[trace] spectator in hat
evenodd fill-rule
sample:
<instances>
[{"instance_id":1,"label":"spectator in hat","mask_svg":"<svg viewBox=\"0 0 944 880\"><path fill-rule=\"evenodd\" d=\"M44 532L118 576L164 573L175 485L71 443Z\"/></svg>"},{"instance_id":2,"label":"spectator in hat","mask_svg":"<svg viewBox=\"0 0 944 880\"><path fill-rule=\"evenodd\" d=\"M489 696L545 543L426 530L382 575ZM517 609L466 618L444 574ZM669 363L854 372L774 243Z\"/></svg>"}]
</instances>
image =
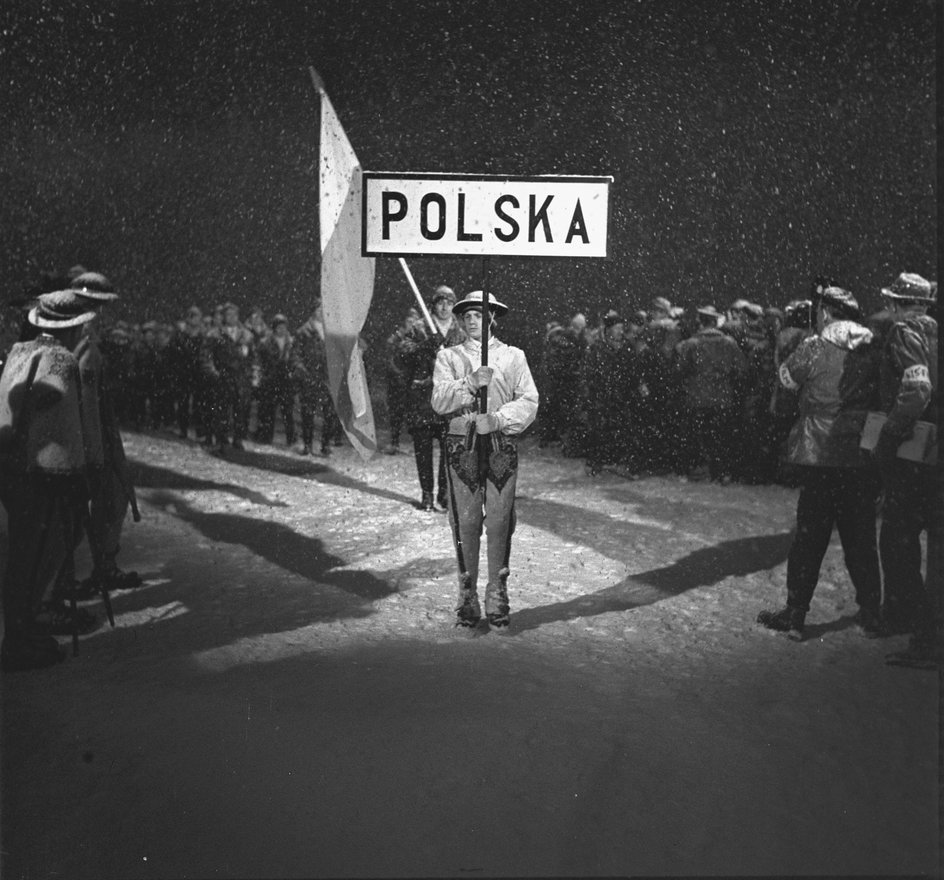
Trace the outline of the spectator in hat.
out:
<instances>
[{"instance_id":1,"label":"spectator in hat","mask_svg":"<svg viewBox=\"0 0 944 880\"><path fill-rule=\"evenodd\" d=\"M277 409L281 413L286 445L292 447L295 442L295 424L294 420L295 386L292 376L293 352L293 338L289 332L288 318L280 313L273 316L271 323L271 331L257 340L257 357L260 373L258 400L258 420L256 438L258 442L268 444L273 442Z\"/></svg>"},{"instance_id":2,"label":"spectator in hat","mask_svg":"<svg viewBox=\"0 0 944 880\"><path fill-rule=\"evenodd\" d=\"M412 438L421 494L420 509L427 512L435 511L437 503L442 511L448 506L445 436L446 422L433 408L431 402L434 366L438 352L445 347L458 345L467 337L452 310L456 300L453 290L446 285L439 285L435 290L430 302L432 326L430 333L421 322L414 322L409 332L402 342L403 354L407 367L407 426ZM434 504L434 453L436 444L439 448L439 462L436 471L436 495Z\"/></svg>"},{"instance_id":3,"label":"spectator in hat","mask_svg":"<svg viewBox=\"0 0 944 880\"><path fill-rule=\"evenodd\" d=\"M542 365L540 390L542 403L539 424L540 444L544 446L556 441L561 442L564 455L582 451L582 439L579 435L580 427L579 413L582 407L580 380L586 348L586 340L582 330L585 325L584 316L578 312L566 327L556 322L546 332Z\"/></svg>"},{"instance_id":4,"label":"spectator in hat","mask_svg":"<svg viewBox=\"0 0 944 880\"><path fill-rule=\"evenodd\" d=\"M205 429L207 400L201 379L200 360L204 337L203 313L199 306L191 305L171 340L171 360L173 367L176 415L180 439L187 439L191 424L195 423L197 436L205 436Z\"/></svg>"},{"instance_id":5,"label":"spectator in hat","mask_svg":"<svg viewBox=\"0 0 944 880\"><path fill-rule=\"evenodd\" d=\"M799 414L798 407L798 396L795 391L788 389L779 380L774 383L770 404L771 422L771 442L776 452L778 464L778 479L785 483L791 482L785 462L786 442L791 428ZM815 333L811 300L793 300L786 305L784 312L784 325L774 340L774 371L777 376L781 366L806 338Z\"/></svg>"},{"instance_id":6,"label":"spectator in hat","mask_svg":"<svg viewBox=\"0 0 944 880\"><path fill-rule=\"evenodd\" d=\"M316 413L320 413L322 421L321 450L322 455L330 455L332 442L341 435L342 428L330 395L327 370L327 357L322 305L318 304L309 317L297 330L294 336L292 364L292 373L296 386L299 402L302 442L301 455L311 455L314 438Z\"/></svg>"},{"instance_id":7,"label":"spectator in hat","mask_svg":"<svg viewBox=\"0 0 944 880\"><path fill-rule=\"evenodd\" d=\"M447 347L457 345L464 341L466 335L452 309L456 302L456 296L452 288L442 283L435 289L430 300L431 314L436 333L440 338L440 346Z\"/></svg>"},{"instance_id":8,"label":"spectator in hat","mask_svg":"<svg viewBox=\"0 0 944 880\"><path fill-rule=\"evenodd\" d=\"M590 476L598 474L605 466L625 461L628 457L630 436L633 426L628 423L627 414L629 397L634 377L628 374L631 362L624 349L625 320L614 311L604 316L602 336L588 347L583 363L581 385L586 408L587 436L586 441L587 471Z\"/></svg>"},{"instance_id":9,"label":"spectator in hat","mask_svg":"<svg viewBox=\"0 0 944 880\"><path fill-rule=\"evenodd\" d=\"M77 592L79 598L88 598L104 589L108 591L136 588L144 583L136 571L122 571L117 563L123 526L130 508L138 519L135 492L128 467L107 374L110 369L100 350L100 317L84 324L84 331L74 351L80 367L83 422L90 501L87 531L93 566L90 576L83 581ZM97 314L119 298L110 281L100 273L86 273L73 280L72 288Z\"/></svg>"},{"instance_id":10,"label":"spectator in hat","mask_svg":"<svg viewBox=\"0 0 944 880\"><path fill-rule=\"evenodd\" d=\"M770 414L770 405L775 384L774 343L764 318L764 309L759 304L748 302L743 306L740 332L733 337L746 358L747 368L739 389L738 416L735 432L737 440L740 476L748 482L761 483L770 481L776 473L777 453Z\"/></svg>"},{"instance_id":11,"label":"spectator in hat","mask_svg":"<svg viewBox=\"0 0 944 880\"><path fill-rule=\"evenodd\" d=\"M94 617L82 608L81 618L74 615L63 597L75 578L70 564L87 510L85 441L83 437L79 364L73 352L84 324L94 319L94 311L71 290L43 293L29 313L29 321L39 332L32 340L14 343L0 381L0 497L8 516L6 569L3 585L4 633L0 654L0 665L5 673L45 667L59 662L64 656L54 636L94 624Z\"/></svg>"},{"instance_id":12,"label":"spectator in hat","mask_svg":"<svg viewBox=\"0 0 944 880\"><path fill-rule=\"evenodd\" d=\"M386 397L390 434L390 445L387 450L388 454L397 454L400 450L400 437L408 409L410 377L407 359L409 346L404 342L415 326L423 320L416 308L410 308L394 330L385 340L384 359Z\"/></svg>"},{"instance_id":13,"label":"spectator in hat","mask_svg":"<svg viewBox=\"0 0 944 880\"><path fill-rule=\"evenodd\" d=\"M757 619L764 627L800 637L834 527L838 530L846 565L859 607L855 622L869 638L880 634L880 580L876 538L876 506L879 490L877 475L858 446L868 411L877 404L879 353L871 332L862 325L858 303L850 292L838 287L827 287L813 300L818 334L805 340L779 369L779 382L798 393L800 415L788 439L788 459L800 472L801 488L797 506L796 531L787 560L787 606L777 611L762 610Z\"/></svg>"},{"instance_id":14,"label":"spectator in hat","mask_svg":"<svg viewBox=\"0 0 944 880\"><path fill-rule=\"evenodd\" d=\"M691 478L709 478L724 483L730 482L732 471L731 437L736 425L738 392L747 370L746 360L734 341L718 329L720 314L713 305L697 308L698 329L691 337L678 343L675 350L674 367L683 395L682 400L685 423L680 460L682 472Z\"/></svg>"},{"instance_id":15,"label":"spectator in hat","mask_svg":"<svg viewBox=\"0 0 944 880\"><path fill-rule=\"evenodd\" d=\"M941 467L937 462L937 442L931 442L922 462L897 457L898 447L913 434L918 421L939 425L939 392L937 322L927 312L935 303L936 287L916 273L901 273L889 287L881 289L884 301L894 321L885 341L881 364L881 409L887 416L873 453L879 464L885 490L880 541L881 560L884 576L884 624L888 633L913 633L909 649L892 661L937 664L939 660L941 631L942 547L944 540L944 484ZM927 565L924 579L921 572L921 532L927 534Z\"/></svg>"},{"instance_id":16,"label":"spectator in hat","mask_svg":"<svg viewBox=\"0 0 944 880\"><path fill-rule=\"evenodd\" d=\"M518 468L517 437L534 421L538 406L538 393L522 350L505 344L490 332L487 351L487 365L483 364L483 328L485 321L507 314L508 307L488 293L488 318L483 317L484 292L475 290L453 306L453 313L460 317L468 337L462 344L442 349L437 355L433 378L432 409L448 419L447 447L449 492L449 516L458 562L459 586L456 625L465 628L476 628L481 618L478 590L479 550L483 523L487 534L487 581L485 593L485 612L489 625L501 631L509 625L510 609L507 588L510 566L511 541L515 526L514 502ZM487 413L478 412L481 388L487 389Z\"/></svg>"},{"instance_id":17,"label":"spectator in hat","mask_svg":"<svg viewBox=\"0 0 944 880\"><path fill-rule=\"evenodd\" d=\"M251 403L252 375L254 359L253 333L239 322L239 308L231 302L222 306L222 326L207 333L201 355L201 364L210 389L211 406L208 414L211 422L208 439L209 445L217 451L223 451L231 440L233 449L242 450L247 436Z\"/></svg>"}]
</instances>

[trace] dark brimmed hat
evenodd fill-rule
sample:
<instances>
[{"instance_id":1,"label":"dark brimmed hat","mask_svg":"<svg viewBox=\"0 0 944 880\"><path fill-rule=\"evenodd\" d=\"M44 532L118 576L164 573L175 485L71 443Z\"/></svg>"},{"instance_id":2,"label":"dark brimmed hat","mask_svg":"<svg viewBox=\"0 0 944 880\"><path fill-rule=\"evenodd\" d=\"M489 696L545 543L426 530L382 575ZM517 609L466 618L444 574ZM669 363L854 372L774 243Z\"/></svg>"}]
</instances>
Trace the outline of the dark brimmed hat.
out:
<instances>
[{"instance_id":1,"label":"dark brimmed hat","mask_svg":"<svg viewBox=\"0 0 944 880\"><path fill-rule=\"evenodd\" d=\"M29 323L39 328L54 329L63 329L84 324L94 319L97 313L88 301L72 290L61 290L40 295L37 299L37 305L32 308L28 315Z\"/></svg>"},{"instance_id":2,"label":"dark brimmed hat","mask_svg":"<svg viewBox=\"0 0 944 880\"><path fill-rule=\"evenodd\" d=\"M483 306L483 291L477 290L471 292L453 306L452 310L454 314L460 315L471 309L477 309L481 310ZM508 307L499 301L489 292L488 298L489 312L499 318L508 312Z\"/></svg>"},{"instance_id":3,"label":"dark brimmed hat","mask_svg":"<svg viewBox=\"0 0 944 880\"><path fill-rule=\"evenodd\" d=\"M452 304L456 304L456 295L452 288L446 285L439 285L434 291L430 301L433 306L441 300L447 300Z\"/></svg>"},{"instance_id":4,"label":"dark brimmed hat","mask_svg":"<svg viewBox=\"0 0 944 880\"><path fill-rule=\"evenodd\" d=\"M87 299L102 302L117 300L118 296L109 280L103 274L95 272L83 272L75 277L70 283L69 288Z\"/></svg>"},{"instance_id":5,"label":"dark brimmed hat","mask_svg":"<svg viewBox=\"0 0 944 880\"><path fill-rule=\"evenodd\" d=\"M902 272L888 288L882 288L881 292L883 296L900 301L923 303L936 302L936 286L932 285L928 280L917 274Z\"/></svg>"},{"instance_id":6,"label":"dark brimmed hat","mask_svg":"<svg viewBox=\"0 0 944 880\"><path fill-rule=\"evenodd\" d=\"M851 319L857 320L861 318L861 312L858 302L850 292L837 286L828 286L814 298L814 305L822 304L834 309L842 315Z\"/></svg>"},{"instance_id":7,"label":"dark brimmed hat","mask_svg":"<svg viewBox=\"0 0 944 880\"><path fill-rule=\"evenodd\" d=\"M273 316L271 320L271 325L274 327L279 324L288 324L288 318L283 314L280 313Z\"/></svg>"}]
</instances>

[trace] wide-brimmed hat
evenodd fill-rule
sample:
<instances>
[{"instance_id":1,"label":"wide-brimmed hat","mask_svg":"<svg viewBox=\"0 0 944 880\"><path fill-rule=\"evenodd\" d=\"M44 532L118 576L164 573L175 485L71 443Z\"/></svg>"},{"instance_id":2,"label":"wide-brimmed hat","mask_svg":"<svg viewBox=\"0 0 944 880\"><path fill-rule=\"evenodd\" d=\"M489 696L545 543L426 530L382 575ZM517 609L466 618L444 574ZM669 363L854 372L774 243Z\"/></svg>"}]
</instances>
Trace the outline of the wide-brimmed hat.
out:
<instances>
[{"instance_id":1,"label":"wide-brimmed hat","mask_svg":"<svg viewBox=\"0 0 944 880\"><path fill-rule=\"evenodd\" d=\"M87 299L102 302L112 301L118 298L113 286L106 276L97 272L83 272L74 278L70 283L69 288Z\"/></svg>"},{"instance_id":2,"label":"wide-brimmed hat","mask_svg":"<svg viewBox=\"0 0 944 880\"><path fill-rule=\"evenodd\" d=\"M762 306L756 303L748 302L743 306L742 311L755 318L762 318L764 310Z\"/></svg>"},{"instance_id":3,"label":"wide-brimmed hat","mask_svg":"<svg viewBox=\"0 0 944 880\"><path fill-rule=\"evenodd\" d=\"M288 318L283 314L280 313L273 316L271 320L271 325L274 329L274 327L279 324L288 324Z\"/></svg>"},{"instance_id":4,"label":"wide-brimmed hat","mask_svg":"<svg viewBox=\"0 0 944 880\"><path fill-rule=\"evenodd\" d=\"M923 302L927 303L936 301L936 286L932 285L928 280L917 274L902 272L888 288L882 288L881 292L883 296L893 299L912 302Z\"/></svg>"},{"instance_id":5,"label":"wide-brimmed hat","mask_svg":"<svg viewBox=\"0 0 944 880\"><path fill-rule=\"evenodd\" d=\"M815 298L814 305L819 303L836 308L842 314L852 319L861 319L861 309L855 297L848 291L837 286L828 286L819 294Z\"/></svg>"},{"instance_id":6,"label":"wide-brimmed hat","mask_svg":"<svg viewBox=\"0 0 944 880\"><path fill-rule=\"evenodd\" d=\"M460 315L471 309L477 309L481 310L483 306L483 291L477 290L471 292L453 306L452 311L455 315ZM489 292L488 299L489 312L499 318L508 312L508 307L499 301Z\"/></svg>"},{"instance_id":7,"label":"wide-brimmed hat","mask_svg":"<svg viewBox=\"0 0 944 880\"><path fill-rule=\"evenodd\" d=\"M72 290L60 290L40 295L37 299L37 304L29 311L28 320L33 326L49 329L63 329L84 324L94 319L97 313L87 300Z\"/></svg>"},{"instance_id":8,"label":"wide-brimmed hat","mask_svg":"<svg viewBox=\"0 0 944 880\"><path fill-rule=\"evenodd\" d=\"M446 285L439 285L434 291L431 297L430 301L433 306L442 300L446 300L453 304L456 304L456 295L452 288Z\"/></svg>"},{"instance_id":9,"label":"wide-brimmed hat","mask_svg":"<svg viewBox=\"0 0 944 880\"><path fill-rule=\"evenodd\" d=\"M719 311L712 305L708 305L704 306L696 307L696 312L700 315L707 316L718 320L722 317Z\"/></svg>"},{"instance_id":10,"label":"wide-brimmed hat","mask_svg":"<svg viewBox=\"0 0 944 880\"><path fill-rule=\"evenodd\" d=\"M741 311L751 304L748 300L742 298L738 298L731 304L730 309L732 311Z\"/></svg>"},{"instance_id":11,"label":"wide-brimmed hat","mask_svg":"<svg viewBox=\"0 0 944 880\"><path fill-rule=\"evenodd\" d=\"M671 302L665 297L660 296L653 299L651 303L651 309L664 311L666 314L670 313L672 306Z\"/></svg>"}]
</instances>

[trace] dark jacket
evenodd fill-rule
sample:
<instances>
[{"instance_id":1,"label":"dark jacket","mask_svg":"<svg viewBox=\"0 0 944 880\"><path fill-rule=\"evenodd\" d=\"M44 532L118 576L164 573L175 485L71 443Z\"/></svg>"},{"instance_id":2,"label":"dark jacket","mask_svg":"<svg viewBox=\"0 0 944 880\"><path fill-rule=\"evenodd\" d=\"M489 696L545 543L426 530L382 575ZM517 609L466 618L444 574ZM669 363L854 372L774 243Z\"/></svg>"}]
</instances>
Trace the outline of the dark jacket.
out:
<instances>
[{"instance_id":1,"label":"dark jacket","mask_svg":"<svg viewBox=\"0 0 944 880\"><path fill-rule=\"evenodd\" d=\"M888 419L882 430L882 436L887 435L889 442L899 443L911 435L917 420L937 422L939 406L940 388L938 379L937 336L937 322L928 315L914 315L894 324L888 332L883 351L881 369L881 409L888 414Z\"/></svg>"},{"instance_id":2,"label":"dark jacket","mask_svg":"<svg viewBox=\"0 0 944 880\"><path fill-rule=\"evenodd\" d=\"M706 327L699 330L691 337L678 343L675 349L675 368L683 386L686 405L693 409L733 409L738 399L739 387L747 370L747 361L736 342L716 328Z\"/></svg>"},{"instance_id":3,"label":"dark jacket","mask_svg":"<svg viewBox=\"0 0 944 880\"><path fill-rule=\"evenodd\" d=\"M420 328L414 328L404 337L401 347L407 384L407 401L406 422L409 430L433 428L444 424L444 419L432 409L431 399L433 386L433 370L438 352L442 346L442 336L438 334L428 335Z\"/></svg>"},{"instance_id":4,"label":"dark jacket","mask_svg":"<svg viewBox=\"0 0 944 880\"><path fill-rule=\"evenodd\" d=\"M858 446L868 410L877 406L880 351L870 330L852 321L838 321L827 326L822 334L805 339L779 370L779 381L787 388L798 392L800 416L789 434L786 457L792 464L837 467L861 467L868 463Z\"/></svg>"}]
</instances>

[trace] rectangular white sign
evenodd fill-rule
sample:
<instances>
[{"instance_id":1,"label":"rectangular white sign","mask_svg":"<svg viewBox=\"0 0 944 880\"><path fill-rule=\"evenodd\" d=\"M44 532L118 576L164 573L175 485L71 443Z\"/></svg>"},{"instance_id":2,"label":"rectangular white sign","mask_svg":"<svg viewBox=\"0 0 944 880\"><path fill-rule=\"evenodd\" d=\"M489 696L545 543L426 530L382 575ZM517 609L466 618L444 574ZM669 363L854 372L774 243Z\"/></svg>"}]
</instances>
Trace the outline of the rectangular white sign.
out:
<instances>
[{"instance_id":1,"label":"rectangular white sign","mask_svg":"<svg viewBox=\"0 0 944 880\"><path fill-rule=\"evenodd\" d=\"M388 173L364 171L363 175L362 252L364 256L396 255L570 257L575 258L606 257L608 194L613 177L556 176L512 177L507 176L422 173Z\"/></svg>"}]
</instances>

